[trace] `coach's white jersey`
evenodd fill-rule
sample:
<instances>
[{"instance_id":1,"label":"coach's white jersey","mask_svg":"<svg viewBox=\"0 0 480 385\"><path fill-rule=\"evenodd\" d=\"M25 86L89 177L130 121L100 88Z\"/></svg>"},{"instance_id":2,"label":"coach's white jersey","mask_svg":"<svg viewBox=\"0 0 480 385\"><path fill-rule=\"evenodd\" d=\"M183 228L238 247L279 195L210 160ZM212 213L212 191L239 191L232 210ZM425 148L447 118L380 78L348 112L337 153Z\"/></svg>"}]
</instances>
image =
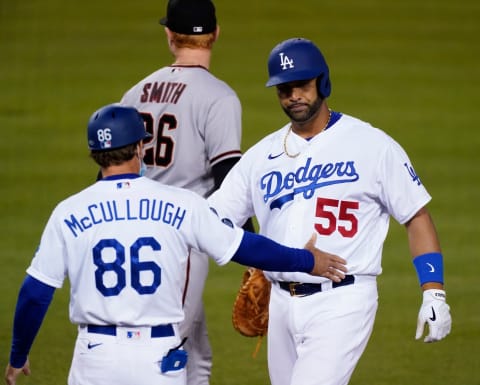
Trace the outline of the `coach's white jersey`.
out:
<instances>
[{"instance_id":1,"label":"coach's white jersey","mask_svg":"<svg viewBox=\"0 0 480 385\"><path fill-rule=\"evenodd\" d=\"M148 167L146 176L164 183L189 189L205 197L210 194L214 186L211 166L230 157L240 157L241 131L241 105L236 93L225 83L212 75L208 70L200 66L172 66L162 68L142 80L123 96L121 103L136 107L144 118L147 131L153 135L152 139L146 143L145 162Z\"/></svg>"},{"instance_id":2,"label":"coach's white jersey","mask_svg":"<svg viewBox=\"0 0 480 385\"><path fill-rule=\"evenodd\" d=\"M381 273L381 262L382 246L388 231L390 215L403 224L431 199L415 172L407 155L400 145L384 132L348 115L343 115L333 126L308 141L291 132L287 135L289 125L271 134L247 151L227 176L220 189L209 198L210 205L221 214L240 224L253 215L257 216L261 233L283 244L301 248L316 230L317 234L317 247L345 258L348 262L348 274L377 275ZM308 282L321 282L327 280L302 273L266 273L273 280ZM299 154L294 159L285 154L285 139L289 155Z\"/></svg>"},{"instance_id":3,"label":"coach's white jersey","mask_svg":"<svg viewBox=\"0 0 480 385\"><path fill-rule=\"evenodd\" d=\"M205 200L193 192L161 184L150 179L129 174L113 179L104 179L63 201L54 209L42 236L40 245L26 273L47 284L59 289L67 275L71 285L70 318L73 323L80 324L147 326L178 322L183 319L182 300L188 254L191 247L204 251L221 265L229 261L239 246L243 233L241 229L227 226L211 211Z\"/></svg>"}]
</instances>

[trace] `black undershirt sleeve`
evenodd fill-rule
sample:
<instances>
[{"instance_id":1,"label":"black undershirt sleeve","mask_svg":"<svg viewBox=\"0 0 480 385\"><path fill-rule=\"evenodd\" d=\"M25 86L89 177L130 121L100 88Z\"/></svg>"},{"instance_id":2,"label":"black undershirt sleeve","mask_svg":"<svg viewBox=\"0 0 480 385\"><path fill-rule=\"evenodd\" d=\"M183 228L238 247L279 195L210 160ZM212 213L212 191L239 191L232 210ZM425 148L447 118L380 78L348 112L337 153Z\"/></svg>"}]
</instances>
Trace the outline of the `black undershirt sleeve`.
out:
<instances>
[{"instance_id":1,"label":"black undershirt sleeve","mask_svg":"<svg viewBox=\"0 0 480 385\"><path fill-rule=\"evenodd\" d=\"M214 189L216 190L219 188L225 177L233 166L237 163L240 157L233 157L224 160L212 166L212 172L214 179ZM242 227L245 230L251 232L255 232L255 230L252 219L250 217Z\"/></svg>"}]
</instances>

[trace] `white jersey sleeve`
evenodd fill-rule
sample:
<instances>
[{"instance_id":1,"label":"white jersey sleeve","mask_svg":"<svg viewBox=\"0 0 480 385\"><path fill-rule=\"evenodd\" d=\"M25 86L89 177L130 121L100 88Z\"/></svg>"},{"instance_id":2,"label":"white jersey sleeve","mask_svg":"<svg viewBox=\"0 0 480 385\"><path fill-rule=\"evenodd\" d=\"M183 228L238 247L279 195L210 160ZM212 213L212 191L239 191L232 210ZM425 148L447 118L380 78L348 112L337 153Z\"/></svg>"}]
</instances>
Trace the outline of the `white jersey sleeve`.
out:
<instances>
[{"instance_id":1,"label":"white jersey sleeve","mask_svg":"<svg viewBox=\"0 0 480 385\"><path fill-rule=\"evenodd\" d=\"M163 183L189 189L205 197L213 190L214 182L211 170L212 166L224 160L241 156L241 104L236 94L227 84L215 77L205 68L198 66L173 66L161 68L147 77L125 93L121 101L122 104L134 106L139 110L145 121L147 131L153 135L152 139L146 143L144 160L148 167L147 176Z\"/></svg>"},{"instance_id":2,"label":"white jersey sleeve","mask_svg":"<svg viewBox=\"0 0 480 385\"><path fill-rule=\"evenodd\" d=\"M381 259L383 244L388 231L390 215L401 223L405 223L422 207L428 203L431 198L415 172L407 155L400 145L384 132L348 115L343 116L327 130L308 141L291 132L287 137L288 125L269 135L247 151L225 179L220 189L209 198L210 204L222 215L240 224L246 217L256 215L261 233L287 246L303 247L314 232L317 232L317 247L347 259L349 274L377 275L381 273ZM274 272L266 274L273 280L308 282L321 282L326 279L302 273L284 273ZM289 154L299 154L295 158L285 155L285 142L288 147Z\"/></svg>"},{"instance_id":3,"label":"white jersey sleeve","mask_svg":"<svg viewBox=\"0 0 480 385\"><path fill-rule=\"evenodd\" d=\"M382 202L385 206L389 214L397 220L400 224L404 224L416 214L420 208L424 206L431 198L426 192L419 177L416 173L408 156L402 147L395 141L391 138L386 142L384 155L379 163L378 176L382 188L379 196ZM419 191L424 193L422 199L419 199L420 196Z\"/></svg>"},{"instance_id":4,"label":"white jersey sleeve","mask_svg":"<svg viewBox=\"0 0 480 385\"><path fill-rule=\"evenodd\" d=\"M179 322L183 319L182 296L186 276L188 255L191 247L205 252L221 265L230 261L241 241L244 232L241 228L227 226L211 211L206 201L198 195L186 190L160 184L147 178L127 178L115 180L103 180L62 202L54 209L43 233L39 247L27 271L31 276L53 287L60 287L67 276L70 282L70 318L73 323L80 324L152 325Z\"/></svg>"}]
</instances>

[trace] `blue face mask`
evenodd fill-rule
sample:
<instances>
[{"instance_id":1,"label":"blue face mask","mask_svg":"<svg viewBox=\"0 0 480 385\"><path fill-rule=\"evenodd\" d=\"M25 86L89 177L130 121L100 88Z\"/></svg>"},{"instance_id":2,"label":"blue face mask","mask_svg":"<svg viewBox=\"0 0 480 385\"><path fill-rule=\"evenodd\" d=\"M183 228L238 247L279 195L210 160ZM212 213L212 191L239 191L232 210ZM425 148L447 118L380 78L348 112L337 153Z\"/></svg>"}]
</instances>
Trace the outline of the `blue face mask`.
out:
<instances>
[{"instance_id":1,"label":"blue face mask","mask_svg":"<svg viewBox=\"0 0 480 385\"><path fill-rule=\"evenodd\" d=\"M142 158L140 161L141 164L139 174L141 176L145 176L147 169L147 167Z\"/></svg>"},{"instance_id":2,"label":"blue face mask","mask_svg":"<svg viewBox=\"0 0 480 385\"><path fill-rule=\"evenodd\" d=\"M144 153L141 147L138 147L137 151L137 157L138 157L140 162L140 166L139 175L144 177L147 171L147 165L145 164L143 159Z\"/></svg>"}]
</instances>

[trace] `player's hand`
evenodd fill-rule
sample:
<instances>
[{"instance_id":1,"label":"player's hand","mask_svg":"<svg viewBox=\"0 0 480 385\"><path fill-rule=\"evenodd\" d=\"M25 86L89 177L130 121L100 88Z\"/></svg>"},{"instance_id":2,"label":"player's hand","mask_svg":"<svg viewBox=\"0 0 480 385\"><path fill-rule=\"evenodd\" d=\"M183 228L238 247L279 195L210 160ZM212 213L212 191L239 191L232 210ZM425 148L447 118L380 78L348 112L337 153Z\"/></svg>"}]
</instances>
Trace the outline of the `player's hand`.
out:
<instances>
[{"instance_id":1,"label":"player's hand","mask_svg":"<svg viewBox=\"0 0 480 385\"><path fill-rule=\"evenodd\" d=\"M30 369L29 361L28 358L25 364L22 368L15 368L8 364L5 373L5 381L7 385L15 385L17 377L23 372L23 374L27 376L31 374Z\"/></svg>"},{"instance_id":2,"label":"player's hand","mask_svg":"<svg viewBox=\"0 0 480 385\"><path fill-rule=\"evenodd\" d=\"M416 338L417 340L421 338L424 332L424 327L427 322L429 329L428 335L424 338L424 342L436 342L446 337L450 333L452 320L450 313L450 308L446 301L446 295L444 290L432 289L428 289L423 292L423 301L418 316L417 323Z\"/></svg>"},{"instance_id":3,"label":"player's hand","mask_svg":"<svg viewBox=\"0 0 480 385\"><path fill-rule=\"evenodd\" d=\"M315 247L316 234L315 232L305 246L305 249L309 250L314 256L315 262L314 267L310 273L310 274L318 276L322 276L331 280L335 282L339 282L345 278L345 272L347 271L346 264L346 260L338 256L320 250Z\"/></svg>"}]
</instances>

